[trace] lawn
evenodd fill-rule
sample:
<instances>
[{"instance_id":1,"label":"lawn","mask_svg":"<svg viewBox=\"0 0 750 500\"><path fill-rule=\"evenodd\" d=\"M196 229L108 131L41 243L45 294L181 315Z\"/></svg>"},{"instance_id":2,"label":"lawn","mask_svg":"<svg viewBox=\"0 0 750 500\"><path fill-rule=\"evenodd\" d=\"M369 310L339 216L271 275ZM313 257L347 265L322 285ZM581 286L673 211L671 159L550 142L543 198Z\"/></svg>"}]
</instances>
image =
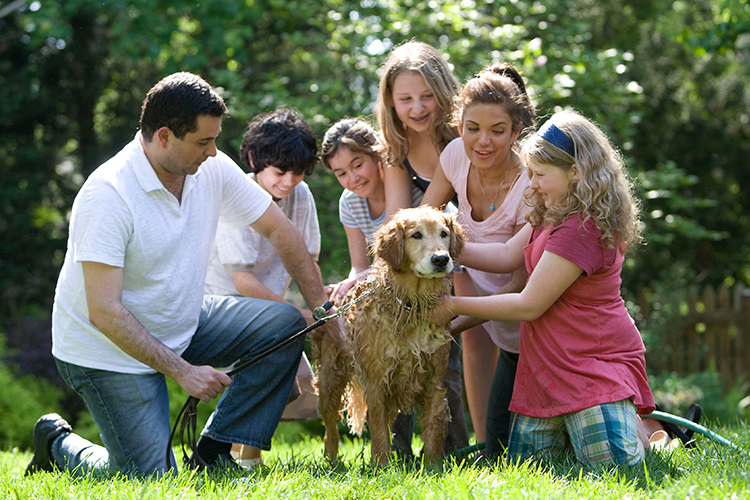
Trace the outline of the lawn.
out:
<instances>
[{"instance_id":1,"label":"lawn","mask_svg":"<svg viewBox=\"0 0 750 500\"><path fill-rule=\"evenodd\" d=\"M178 476L153 480L135 480L118 477L104 478L77 478L65 473L40 473L28 478L23 477L23 471L30 457L30 453L16 450L0 452L0 499L199 499L203 500L245 498L277 500L287 498L336 499L505 498L514 499L542 498L571 499L585 498L608 499L731 499L750 498L750 431L745 423L722 426L708 424L709 428L732 441L739 449L719 444L701 436L695 449L680 448L669 453L649 454L644 467L621 470L583 470L568 459L558 459L540 463L517 465L475 466L471 460L452 461L437 469L395 464L378 471L369 466L369 443L358 439L343 441L343 459L337 467L330 467L322 458L323 442L317 437L301 437L289 443L283 433L274 442L273 451L264 454L264 465L256 471L242 475L225 474L210 476L182 471Z\"/></svg>"}]
</instances>

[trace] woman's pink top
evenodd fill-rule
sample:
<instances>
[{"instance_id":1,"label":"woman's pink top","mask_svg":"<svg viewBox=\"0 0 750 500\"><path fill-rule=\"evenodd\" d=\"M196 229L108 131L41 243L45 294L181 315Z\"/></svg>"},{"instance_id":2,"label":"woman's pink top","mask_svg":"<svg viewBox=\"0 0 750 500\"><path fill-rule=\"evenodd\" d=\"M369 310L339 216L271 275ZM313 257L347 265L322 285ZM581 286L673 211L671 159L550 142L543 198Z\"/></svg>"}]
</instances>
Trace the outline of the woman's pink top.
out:
<instances>
[{"instance_id":1,"label":"woman's pink top","mask_svg":"<svg viewBox=\"0 0 750 500\"><path fill-rule=\"evenodd\" d=\"M503 203L495 208L492 214L485 221L475 221L472 217L472 208L467 199L467 177L469 173L470 161L465 152L462 138L456 138L448 144L441 155L440 160L443 171L458 197L458 220L465 230L470 242L506 242L512 237L515 227L526 223L525 216L530 208L524 203L523 194L530 181L525 168L514 180L509 179L513 184ZM494 343L504 350L515 353L519 352L520 323L511 321L502 322L495 321L484 324ZM480 295L484 296L493 294L510 280L510 275L490 273L467 268L468 273Z\"/></svg>"},{"instance_id":2,"label":"woman's pink top","mask_svg":"<svg viewBox=\"0 0 750 500\"><path fill-rule=\"evenodd\" d=\"M626 309L620 292L623 255L617 250L603 248L600 244L601 233L590 218L582 227L582 215L569 217L559 228L535 228L524 251L526 266L530 276L546 250L583 268L583 273L560 297L553 305L536 320L522 323L520 354L510 411L533 417L551 417L578 411L599 404L631 399L642 415L654 410L654 399L648 384L644 357L645 349L640 334Z\"/></svg>"}]
</instances>

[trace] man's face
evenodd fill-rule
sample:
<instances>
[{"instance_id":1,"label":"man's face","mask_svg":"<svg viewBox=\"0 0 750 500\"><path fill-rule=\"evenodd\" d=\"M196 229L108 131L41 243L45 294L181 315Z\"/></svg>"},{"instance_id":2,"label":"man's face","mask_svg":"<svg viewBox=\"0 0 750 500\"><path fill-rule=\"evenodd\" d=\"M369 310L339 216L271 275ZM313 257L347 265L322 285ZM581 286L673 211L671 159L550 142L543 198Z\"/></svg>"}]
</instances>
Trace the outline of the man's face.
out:
<instances>
[{"instance_id":1,"label":"man's face","mask_svg":"<svg viewBox=\"0 0 750 500\"><path fill-rule=\"evenodd\" d=\"M181 140L170 132L166 153L161 166L171 174L184 176L195 174L202 163L209 157L216 156L217 150L215 141L221 130L222 117L215 117L207 115L202 115L197 118L197 131L186 134Z\"/></svg>"}]
</instances>

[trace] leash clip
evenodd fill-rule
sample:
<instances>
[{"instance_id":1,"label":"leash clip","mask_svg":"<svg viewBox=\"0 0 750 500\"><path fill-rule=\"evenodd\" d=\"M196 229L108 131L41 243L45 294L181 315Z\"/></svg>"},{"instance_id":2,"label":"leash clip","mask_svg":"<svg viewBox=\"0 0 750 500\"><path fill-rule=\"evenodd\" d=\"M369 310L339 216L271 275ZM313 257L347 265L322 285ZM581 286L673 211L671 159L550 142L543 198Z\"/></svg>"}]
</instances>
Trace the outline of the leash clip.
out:
<instances>
[{"instance_id":1,"label":"leash clip","mask_svg":"<svg viewBox=\"0 0 750 500\"><path fill-rule=\"evenodd\" d=\"M316 307L313 311L313 318L318 321L325 319L329 310L330 310L333 305L331 301L327 301L326 303L321 306Z\"/></svg>"}]
</instances>

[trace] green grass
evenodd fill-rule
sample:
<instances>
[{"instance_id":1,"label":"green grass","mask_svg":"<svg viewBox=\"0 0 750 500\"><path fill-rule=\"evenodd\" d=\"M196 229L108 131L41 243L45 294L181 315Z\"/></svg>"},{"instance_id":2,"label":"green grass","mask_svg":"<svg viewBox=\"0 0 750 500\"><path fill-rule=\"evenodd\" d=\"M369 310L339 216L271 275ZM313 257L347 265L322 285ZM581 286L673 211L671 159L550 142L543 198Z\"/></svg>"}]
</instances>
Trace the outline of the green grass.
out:
<instances>
[{"instance_id":1,"label":"green grass","mask_svg":"<svg viewBox=\"0 0 750 500\"><path fill-rule=\"evenodd\" d=\"M254 472L242 475L222 474L208 476L183 471L178 476L152 480L136 480L119 477L103 478L77 478L65 473L39 473L27 479L22 475L31 454L15 450L0 453L0 499L199 499L203 500L248 498L273 500L290 498L333 499L507 498L512 499L542 498L569 499L587 498L606 499L731 499L750 498L750 432L746 424L738 423L730 427L709 427L739 446L739 451L699 436L699 447L691 450L680 448L668 454L649 454L644 467L625 469L581 469L569 458L520 465L474 466L471 461L447 463L438 470L396 463L378 471L369 467L369 443L356 439L342 441L342 462L333 468L322 459L322 441L317 437L301 437L289 443L283 433L274 442L273 451L264 454L264 465Z\"/></svg>"}]
</instances>

